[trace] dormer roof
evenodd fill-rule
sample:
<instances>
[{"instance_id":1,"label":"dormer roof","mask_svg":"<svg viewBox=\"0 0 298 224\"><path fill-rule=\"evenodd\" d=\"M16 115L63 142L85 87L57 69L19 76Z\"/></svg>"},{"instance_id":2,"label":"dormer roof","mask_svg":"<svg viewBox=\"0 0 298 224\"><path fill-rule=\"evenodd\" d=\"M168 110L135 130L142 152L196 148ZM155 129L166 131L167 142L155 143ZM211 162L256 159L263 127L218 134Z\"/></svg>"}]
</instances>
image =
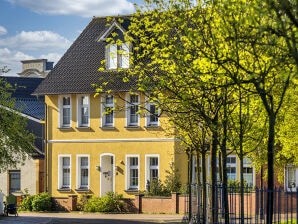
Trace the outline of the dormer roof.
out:
<instances>
[{"instance_id":1,"label":"dormer roof","mask_svg":"<svg viewBox=\"0 0 298 224\"><path fill-rule=\"evenodd\" d=\"M109 83L107 89L115 91L129 91L132 83L123 83L121 73L112 70L100 71L99 70L105 57L106 42L102 41L116 28L122 31L128 30L129 22L129 16L122 16L120 17L115 17L112 19L104 17L94 17L91 21L62 57L47 76L41 83L34 92L34 95L68 94L94 93L95 89L92 84L100 84L107 82ZM116 19L120 19L124 22L119 23Z\"/></svg>"}]
</instances>

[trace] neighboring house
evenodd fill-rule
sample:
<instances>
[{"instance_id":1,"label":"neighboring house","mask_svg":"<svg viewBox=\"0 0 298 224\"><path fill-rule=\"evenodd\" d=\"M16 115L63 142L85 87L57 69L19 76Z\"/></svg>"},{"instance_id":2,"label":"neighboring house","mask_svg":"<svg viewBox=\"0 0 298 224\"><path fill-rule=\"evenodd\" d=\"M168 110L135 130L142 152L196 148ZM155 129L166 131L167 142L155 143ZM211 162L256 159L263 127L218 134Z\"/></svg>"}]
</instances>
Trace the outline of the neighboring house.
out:
<instances>
[{"instance_id":1,"label":"neighboring house","mask_svg":"<svg viewBox=\"0 0 298 224\"><path fill-rule=\"evenodd\" d=\"M21 165L17 168L8 169L5 173L0 173L0 190L6 195L14 194L15 195L21 195L26 193L33 194L37 194L44 191L45 187L44 178L45 174L44 159L44 125L45 113L44 98L43 96L38 98L31 95L35 89L41 82L43 78L37 78L38 69L30 74L27 70L26 77L11 76L11 77L6 76L0 77L12 85L17 87L15 92L11 95L16 99L16 107L21 110L21 116L27 117L27 128L30 132L34 133L36 137L35 144L35 153L28 155L28 159L24 161L24 165ZM30 65L32 69L35 65Z\"/></svg>"},{"instance_id":2,"label":"neighboring house","mask_svg":"<svg viewBox=\"0 0 298 224\"><path fill-rule=\"evenodd\" d=\"M165 131L167 123L167 118L163 116L158 116L158 111L155 104L146 102L146 97L140 93L129 93L133 83L126 83L122 81L121 73L116 71L118 67L125 69L130 68L128 51L133 49L128 43L124 43L120 46L108 44L105 40L115 31L121 39L128 26L129 18L123 18L124 22L120 24L115 20L109 21L105 18L93 18L92 20L52 70L33 93L39 96L45 96L46 110L47 117L46 121L47 145L47 181L48 191L52 196L57 198L73 195L93 194L97 196L102 196L111 191L122 194L126 197L132 197L137 193L146 190L147 182L155 178L164 181L167 175L165 171L170 169L171 164L175 165L180 171L182 184L187 182L187 159L185 154L179 146L179 142L172 136L167 135ZM113 90L111 94L103 93L95 97L95 88L90 84L101 84L105 82L109 82L107 89ZM103 60L106 60L106 71L99 71ZM147 108L148 112L137 113L141 107ZM120 47L124 54L117 54Z\"/></svg>"}]
</instances>

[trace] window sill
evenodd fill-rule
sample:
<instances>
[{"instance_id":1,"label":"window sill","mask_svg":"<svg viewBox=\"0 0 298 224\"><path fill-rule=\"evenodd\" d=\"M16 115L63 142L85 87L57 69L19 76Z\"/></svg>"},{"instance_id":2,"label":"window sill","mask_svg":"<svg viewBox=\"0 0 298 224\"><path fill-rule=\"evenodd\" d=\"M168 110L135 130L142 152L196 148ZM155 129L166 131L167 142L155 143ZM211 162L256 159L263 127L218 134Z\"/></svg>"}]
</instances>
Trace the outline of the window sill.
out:
<instances>
[{"instance_id":1,"label":"window sill","mask_svg":"<svg viewBox=\"0 0 298 224\"><path fill-rule=\"evenodd\" d=\"M83 130L86 129L84 130L89 129L91 128L88 126L79 126L77 127L75 128L77 129L81 129Z\"/></svg>"},{"instance_id":2,"label":"window sill","mask_svg":"<svg viewBox=\"0 0 298 224\"><path fill-rule=\"evenodd\" d=\"M107 130L113 130L117 129L113 126L103 126L99 128L102 128L100 129Z\"/></svg>"},{"instance_id":3,"label":"window sill","mask_svg":"<svg viewBox=\"0 0 298 224\"><path fill-rule=\"evenodd\" d=\"M149 125L151 124L148 125L144 127L147 129L155 129L160 128L160 126L156 124L157 125L153 124Z\"/></svg>"},{"instance_id":4,"label":"window sill","mask_svg":"<svg viewBox=\"0 0 298 224\"><path fill-rule=\"evenodd\" d=\"M130 126L125 126L126 129L140 129L140 126L136 125L128 125Z\"/></svg>"},{"instance_id":5,"label":"window sill","mask_svg":"<svg viewBox=\"0 0 298 224\"><path fill-rule=\"evenodd\" d=\"M84 192L85 193L90 192L90 189L88 188L77 188L79 189L74 189L78 192Z\"/></svg>"},{"instance_id":6,"label":"window sill","mask_svg":"<svg viewBox=\"0 0 298 224\"><path fill-rule=\"evenodd\" d=\"M59 192L71 192L71 189L69 188L61 188L57 189Z\"/></svg>"},{"instance_id":7,"label":"window sill","mask_svg":"<svg viewBox=\"0 0 298 224\"><path fill-rule=\"evenodd\" d=\"M64 130L71 130L73 128L70 126L61 126L63 127L59 127L57 128L63 131Z\"/></svg>"},{"instance_id":8,"label":"window sill","mask_svg":"<svg viewBox=\"0 0 298 224\"><path fill-rule=\"evenodd\" d=\"M139 194L139 190L137 189L127 189L123 191L127 193L130 194Z\"/></svg>"}]
</instances>

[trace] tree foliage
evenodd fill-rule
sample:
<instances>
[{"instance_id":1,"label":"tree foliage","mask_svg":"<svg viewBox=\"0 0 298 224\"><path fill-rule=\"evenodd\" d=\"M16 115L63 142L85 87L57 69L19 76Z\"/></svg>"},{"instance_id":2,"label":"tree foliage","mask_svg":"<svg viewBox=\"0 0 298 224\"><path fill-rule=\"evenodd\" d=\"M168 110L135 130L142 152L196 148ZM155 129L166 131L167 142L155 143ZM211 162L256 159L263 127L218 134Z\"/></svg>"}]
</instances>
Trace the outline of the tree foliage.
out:
<instances>
[{"instance_id":1,"label":"tree foliage","mask_svg":"<svg viewBox=\"0 0 298 224\"><path fill-rule=\"evenodd\" d=\"M22 116L18 108L16 108L16 100L12 96L13 91L16 87L12 86L2 79L0 79L0 144L0 172L1 172L9 168L15 167L19 164L23 162L29 156L34 152L34 135L26 129L27 125L27 119Z\"/></svg>"}]
</instances>

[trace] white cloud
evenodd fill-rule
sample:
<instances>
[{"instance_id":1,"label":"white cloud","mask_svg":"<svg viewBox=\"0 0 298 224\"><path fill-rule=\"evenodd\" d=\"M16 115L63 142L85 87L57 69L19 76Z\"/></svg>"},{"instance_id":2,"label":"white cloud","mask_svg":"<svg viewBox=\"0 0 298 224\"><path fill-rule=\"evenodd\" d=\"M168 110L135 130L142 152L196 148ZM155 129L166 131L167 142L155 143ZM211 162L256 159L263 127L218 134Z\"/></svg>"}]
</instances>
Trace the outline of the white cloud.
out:
<instances>
[{"instance_id":1,"label":"white cloud","mask_svg":"<svg viewBox=\"0 0 298 224\"><path fill-rule=\"evenodd\" d=\"M43 14L62 15L74 15L83 17L102 16L112 15L127 14L134 12L134 7L133 3L132 3L127 0L50 0L52 1L46 0L9 0L9 2L20 5L29 9L37 13Z\"/></svg>"},{"instance_id":2,"label":"white cloud","mask_svg":"<svg viewBox=\"0 0 298 224\"><path fill-rule=\"evenodd\" d=\"M12 51L7 48L0 48L0 68L2 68L6 65L9 70L10 68L10 72L5 75L15 75L20 72L21 72L22 68L21 60L30 60L35 58L22 52L18 51Z\"/></svg>"},{"instance_id":3,"label":"white cloud","mask_svg":"<svg viewBox=\"0 0 298 224\"><path fill-rule=\"evenodd\" d=\"M25 32L27 31L22 31L22 32L18 34L15 36L2 39L0 39L0 46L11 48L15 48L25 50L38 50L51 49L51 50L55 49L57 50L66 49L70 46L71 42L65 38L56 33L49 31L33 31Z\"/></svg>"},{"instance_id":4,"label":"white cloud","mask_svg":"<svg viewBox=\"0 0 298 224\"><path fill-rule=\"evenodd\" d=\"M7 31L5 27L1 26L0 27L0 35L4 35L7 34Z\"/></svg>"}]
</instances>

